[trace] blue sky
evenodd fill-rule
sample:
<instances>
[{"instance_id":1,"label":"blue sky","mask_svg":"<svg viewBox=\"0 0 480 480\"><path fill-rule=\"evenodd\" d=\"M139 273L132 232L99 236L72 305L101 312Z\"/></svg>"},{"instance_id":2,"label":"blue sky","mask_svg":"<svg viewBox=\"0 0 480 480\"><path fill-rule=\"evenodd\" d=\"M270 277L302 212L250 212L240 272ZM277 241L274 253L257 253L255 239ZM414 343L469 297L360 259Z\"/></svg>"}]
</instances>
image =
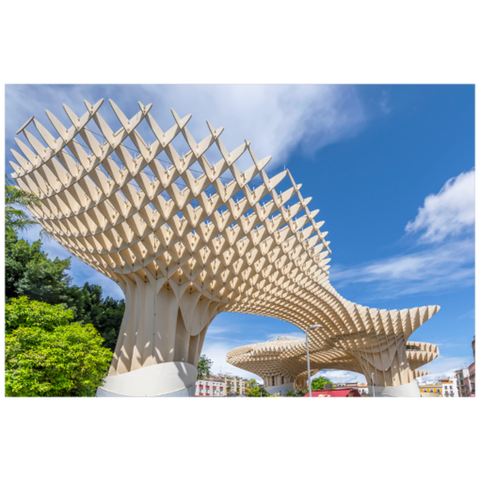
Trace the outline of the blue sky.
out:
<instances>
[{"instance_id":1,"label":"blue sky","mask_svg":"<svg viewBox=\"0 0 480 480\"><path fill-rule=\"evenodd\" d=\"M376 308L397 309L439 304L442 309L409 339L439 344L440 357L425 367L434 376L450 373L473 362L471 346L474 329L474 87L467 85L362 85L358 86L208 85L137 86L133 85L28 86L12 85L6 87L6 172L10 173L11 148L15 148L15 133L33 114L45 127L51 127L43 110L48 109L68 125L61 103L65 103L76 112L84 112L83 99L93 103L102 98L114 100L129 117L138 111L137 101L153 104L152 114L163 129L174 123L169 110L172 106L180 115L194 114L188 126L196 140L209 134L205 121L209 120L215 128L225 127L222 139L230 151L248 138L259 158L274 156L268 167L269 176L288 167L305 197L312 196L310 210L320 209L318 220L324 220L332 251L331 284L347 299ZM304 336L299 329L283 321L262 317L223 313L213 321L206 338L204 352L214 360L214 369L252 376L226 364L225 354L230 349L244 344L258 342L280 335ZM115 284L72 256L72 277L79 286L86 281L102 285L107 295L122 299L123 294ZM362 376L346 372L330 372L326 375L335 380L363 380ZM66 257L70 254L53 241L43 246L53 256ZM115 121L109 106L105 104L100 111L109 123ZM38 237L38 229L33 229L24 236L31 241Z\"/></svg>"}]
</instances>

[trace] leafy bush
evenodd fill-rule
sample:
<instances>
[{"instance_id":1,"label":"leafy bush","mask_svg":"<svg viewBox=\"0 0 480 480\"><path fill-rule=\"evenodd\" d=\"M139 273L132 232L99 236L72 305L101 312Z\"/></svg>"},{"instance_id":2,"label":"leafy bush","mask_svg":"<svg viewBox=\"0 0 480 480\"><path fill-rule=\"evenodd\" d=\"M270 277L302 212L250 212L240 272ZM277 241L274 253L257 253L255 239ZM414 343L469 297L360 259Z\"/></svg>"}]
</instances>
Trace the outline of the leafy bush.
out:
<instances>
[{"instance_id":1,"label":"leafy bush","mask_svg":"<svg viewBox=\"0 0 480 480\"><path fill-rule=\"evenodd\" d=\"M7 333L11 333L15 329L21 326L26 327L39 327L47 331L53 331L56 327L67 325L73 320L73 312L70 310L66 310L64 305L50 305L46 303L30 300L26 297L21 297L16 299L11 299L5 306L5 329Z\"/></svg>"},{"instance_id":2,"label":"leafy bush","mask_svg":"<svg viewBox=\"0 0 480 480\"><path fill-rule=\"evenodd\" d=\"M113 352L102 346L103 340L92 325L67 324L74 314L61 305L54 306L23 298L11 300L6 306L6 316L7 332L5 338L5 396L94 396L97 388L102 385L102 381L108 370Z\"/></svg>"},{"instance_id":3,"label":"leafy bush","mask_svg":"<svg viewBox=\"0 0 480 480\"><path fill-rule=\"evenodd\" d=\"M328 378L324 377L317 377L319 378L312 379L312 391L315 390L322 390L325 388L325 384L329 384L332 385L332 389L336 389L334 385Z\"/></svg>"}]
</instances>

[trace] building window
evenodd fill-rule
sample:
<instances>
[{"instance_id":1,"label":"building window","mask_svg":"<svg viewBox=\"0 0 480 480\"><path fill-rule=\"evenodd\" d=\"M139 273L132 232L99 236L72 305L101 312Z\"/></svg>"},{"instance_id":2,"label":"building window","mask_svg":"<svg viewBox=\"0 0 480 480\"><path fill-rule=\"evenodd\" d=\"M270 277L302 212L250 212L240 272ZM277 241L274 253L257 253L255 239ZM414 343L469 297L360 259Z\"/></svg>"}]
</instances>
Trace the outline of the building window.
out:
<instances>
[{"instance_id":1,"label":"building window","mask_svg":"<svg viewBox=\"0 0 480 480\"><path fill-rule=\"evenodd\" d=\"M275 386L275 378L276 377L272 376L272 386Z\"/></svg>"},{"instance_id":2,"label":"building window","mask_svg":"<svg viewBox=\"0 0 480 480\"><path fill-rule=\"evenodd\" d=\"M284 378L282 375L282 384L284 384Z\"/></svg>"}]
</instances>

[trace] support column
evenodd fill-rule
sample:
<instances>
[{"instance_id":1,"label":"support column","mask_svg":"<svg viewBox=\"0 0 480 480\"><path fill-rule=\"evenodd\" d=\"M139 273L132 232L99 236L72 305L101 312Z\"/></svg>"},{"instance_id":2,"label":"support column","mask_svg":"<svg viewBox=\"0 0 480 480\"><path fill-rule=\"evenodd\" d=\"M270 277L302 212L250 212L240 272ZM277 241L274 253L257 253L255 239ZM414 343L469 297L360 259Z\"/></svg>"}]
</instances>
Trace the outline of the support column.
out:
<instances>
[{"instance_id":1,"label":"support column","mask_svg":"<svg viewBox=\"0 0 480 480\"><path fill-rule=\"evenodd\" d=\"M142 280L138 275L133 274L134 282L128 276L122 277L125 281L126 308L111 366L103 386L97 391L97 396L146 396L173 395L177 396L194 395L197 367L207 329L214 317L223 310L224 305L207 298L198 291L168 283L164 279L156 283Z\"/></svg>"},{"instance_id":2,"label":"support column","mask_svg":"<svg viewBox=\"0 0 480 480\"><path fill-rule=\"evenodd\" d=\"M405 339L401 337L386 337L380 345L376 347L370 346L360 353L355 355L359 361L363 372L369 385L369 394L373 395L372 380L372 372L375 389L375 395L396 396L420 397L420 391L415 380L415 372L410 366L407 356Z\"/></svg>"}]
</instances>

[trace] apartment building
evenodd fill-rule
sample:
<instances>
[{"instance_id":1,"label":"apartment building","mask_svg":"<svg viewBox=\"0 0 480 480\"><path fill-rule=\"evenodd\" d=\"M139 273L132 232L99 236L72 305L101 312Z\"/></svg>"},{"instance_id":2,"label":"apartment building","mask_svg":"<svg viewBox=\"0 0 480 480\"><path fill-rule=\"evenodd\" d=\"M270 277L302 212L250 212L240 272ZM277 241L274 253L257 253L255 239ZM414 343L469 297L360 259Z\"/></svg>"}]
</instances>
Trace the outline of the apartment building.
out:
<instances>
[{"instance_id":1,"label":"apartment building","mask_svg":"<svg viewBox=\"0 0 480 480\"><path fill-rule=\"evenodd\" d=\"M441 383L443 387L443 392L442 390L443 397L458 397L458 391L457 382L456 378L446 378L442 379L438 379L438 383Z\"/></svg>"},{"instance_id":2,"label":"apartment building","mask_svg":"<svg viewBox=\"0 0 480 480\"><path fill-rule=\"evenodd\" d=\"M460 369L455 372L457 380L458 388L458 392L460 397L469 397L471 392L470 389L470 385L469 372L468 368L463 368L465 369Z\"/></svg>"},{"instance_id":3,"label":"apartment building","mask_svg":"<svg viewBox=\"0 0 480 480\"><path fill-rule=\"evenodd\" d=\"M468 367L470 381L471 395L475 395L475 335L472 344L473 356L474 360L472 364Z\"/></svg>"},{"instance_id":4,"label":"apartment building","mask_svg":"<svg viewBox=\"0 0 480 480\"><path fill-rule=\"evenodd\" d=\"M247 390L248 380L226 374L216 374L209 377L205 377L196 381L196 389L195 396L213 397L230 396L245 396Z\"/></svg>"},{"instance_id":5,"label":"apartment building","mask_svg":"<svg viewBox=\"0 0 480 480\"><path fill-rule=\"evenodd\" d=\"M426 382L423 384L419 384L419 387L421 394L422 397L443 397L443 387L442 383L438 382L432 382L430 383Z\"/></svg>"},{"instance_id":6,"label":"apartment building","mask_svg":"<svg viewBox=\"0 0 480 480\"><path fill-rule=\"evenodd\" d=\"M196 383L196 387L195 396L216 397L226 396L224 379L216 376L211 376L211 377L199 379Z\"/></svg>"}]
</instances>

